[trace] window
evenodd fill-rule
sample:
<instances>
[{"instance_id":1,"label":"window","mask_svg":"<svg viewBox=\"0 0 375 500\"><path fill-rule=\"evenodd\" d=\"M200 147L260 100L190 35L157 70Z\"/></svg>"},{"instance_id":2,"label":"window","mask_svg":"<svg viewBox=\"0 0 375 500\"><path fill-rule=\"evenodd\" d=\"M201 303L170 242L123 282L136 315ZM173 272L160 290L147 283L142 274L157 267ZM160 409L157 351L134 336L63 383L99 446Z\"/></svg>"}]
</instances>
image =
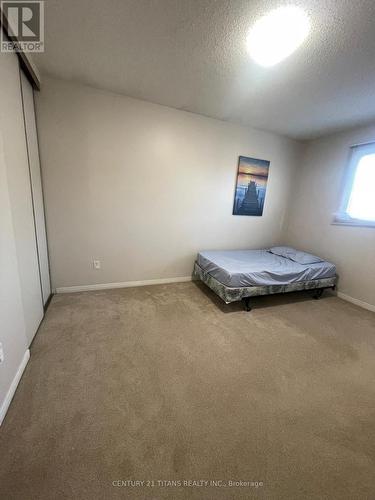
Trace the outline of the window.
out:
<instances>
[{"instance_id":1,"label":"window","mask_svg":"<svg viewBox=\"0 0 375 500\"><path fill-rule=\"evenodd\" d=\"M346 176L343 196L341 206L339 212L336 216L334 222L343 224L369 226L375 226L375 143L365 145L353 146L351 149L351 155Z\"/></svg>"}]
</instances>

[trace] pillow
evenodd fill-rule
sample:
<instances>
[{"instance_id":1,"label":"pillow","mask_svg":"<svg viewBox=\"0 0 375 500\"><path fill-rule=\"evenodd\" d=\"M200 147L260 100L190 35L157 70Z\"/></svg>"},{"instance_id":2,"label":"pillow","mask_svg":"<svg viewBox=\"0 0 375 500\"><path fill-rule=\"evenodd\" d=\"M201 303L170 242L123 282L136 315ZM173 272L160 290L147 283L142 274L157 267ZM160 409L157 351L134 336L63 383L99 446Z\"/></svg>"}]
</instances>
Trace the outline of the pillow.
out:
<instances>
[{"instance_id":1,"label":"pillow","mask_svg":"<svg viewBox=\"0 0 375 500\"><path fill-rule=\"evenodd\" d=\"M324 261L320 257L301 251L295 249L290 247L272 247L270 250L271 253L287 258L296 262L303 265L316 263Z\"/></svg>"},{"instance_id":2,"label":"pillow","mask_svg":"<svg viewBox=\"0 0 375 500\"><path fill-rule=\"evenodd\" d=\"M269 252L273 253L273 254L281 256L286 258L290 258L290 255L292 255L296 253L296 251L294 248L285 246L277 246L269 249Z\"/></svg>"},{"instance_id":3,"label":"pillow","mask_svg":"<svg viewBox=\"0 0 375 500\"><path fill-rule=\"evenodd\" d=\"M317 256L301 251L296 251L295 255L290 255L289 258L294 261L300 264L312 264L320 262L324 262L322 261L324 260Z\"/></svg>"}]
</instances>

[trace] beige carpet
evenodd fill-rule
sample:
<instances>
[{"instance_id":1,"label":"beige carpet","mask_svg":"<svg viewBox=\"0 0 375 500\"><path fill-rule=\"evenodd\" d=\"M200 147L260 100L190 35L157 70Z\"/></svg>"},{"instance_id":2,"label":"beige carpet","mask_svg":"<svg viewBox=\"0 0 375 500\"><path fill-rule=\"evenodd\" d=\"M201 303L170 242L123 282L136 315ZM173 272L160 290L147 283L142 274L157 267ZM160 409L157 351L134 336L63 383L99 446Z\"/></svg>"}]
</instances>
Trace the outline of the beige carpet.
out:
<instances>
[{"instance_id":1,"label":"beige carpet","mask_svg":"<svg viewBox=\"0 0 375 500\"><path fill-rule=\"evenodd\" d=\"M316 302L304 293L254 299L254 310L247 314L240 305L226 306L201 284L180 284L55 296L31 349L31 359L0 432L0 495L2 499L75 499L86 500L127 498L216 499L258 498L273 499L375 499L375 315L329 295ZM262 481L264 486L230 485L229 481ZM126 486L126 480L154 481L154 485ZM209 481L201 485L183 481Z\"/></svg>"}]
</instances>

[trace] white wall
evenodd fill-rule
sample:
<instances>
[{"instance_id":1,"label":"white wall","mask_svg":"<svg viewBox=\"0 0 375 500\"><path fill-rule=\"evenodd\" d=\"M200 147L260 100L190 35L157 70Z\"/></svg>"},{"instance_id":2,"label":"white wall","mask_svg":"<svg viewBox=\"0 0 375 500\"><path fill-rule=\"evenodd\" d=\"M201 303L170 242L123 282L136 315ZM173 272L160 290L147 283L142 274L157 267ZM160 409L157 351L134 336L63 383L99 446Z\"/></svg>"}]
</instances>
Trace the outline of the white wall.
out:
<instances>
[{"instance_id":1,"label":"white wall","mask_svg":"<svg viewBox=\"0 0 375 500\"><path fill-rule=\"evenodd\" d=\"M37 118L41 152L52 281L53 287L178 277L191 275L195 255L199 249L263 247L280 241L282 227L300 150L299 143L276 135L129 98L84 86L47 78L43 83L42 90L36 97ZM238 155L251 156L271 161L269 182L263 217L232 216L232 210ZM96 272L91 265L94 258L101 260L102 269Z\"/></svg>"},{"instance_id":2,"label":"white wall","mask_svg":"<svg viewBox=\"0 0 375 500\"><path fill-rule=\"evenodd\" d=\"M338 288L340 292L353 298L375 306L375 229L367 227L356 227L332 225L333 214L338 210L341 198L343 181L349 155L349 147L354 144L375 140L375 125L325 137L307 144L304 156L298 174L298 181L293 195L289 213L288 224L286 239L290 244L313 252L333 262L337 265L339 277L339 284Z\"/></svg>"}]
</instances>

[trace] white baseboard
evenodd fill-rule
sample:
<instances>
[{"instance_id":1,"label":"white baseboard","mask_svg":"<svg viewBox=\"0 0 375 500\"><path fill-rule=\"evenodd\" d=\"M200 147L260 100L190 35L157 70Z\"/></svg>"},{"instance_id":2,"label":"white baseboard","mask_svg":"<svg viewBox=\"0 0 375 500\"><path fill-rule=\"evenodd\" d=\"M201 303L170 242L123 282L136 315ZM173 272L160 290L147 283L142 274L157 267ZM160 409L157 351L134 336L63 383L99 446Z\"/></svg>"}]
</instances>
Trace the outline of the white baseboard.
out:
<instances>
[{"instance_id":1,"label":"white baseboard","mask_svg":"<svg viewBox=\"0 0 375 500\"><path fill-rule=\"evenodd\" d=\"M172 283L187 282L192 281L192 276L184 276L186 277L165 278L139 281L135 281L107 283L88 285L82 285L63 287L57 287L55 291L57 293L66 293L86 291L104 290L108 289L121 288L135 287L152 285L167 284Z\"/></svg>"},{"instance_id":2,"label":"white baseboard","mask_svg":"<svg viewBox=\"0 0 375 500\"><path fill-rule=\"evenodd\" d=\"M343 293L338 291L337 294L338 297L344 300L352 303L370 311L375 312L375 305L368 303L352 297Z\"/></svg>"},{"instance_id":3,"label":"white baseboard","mask_svg":"<svg viewBox=\"0 0 375 500\"><path fill-rule=\"evenodd\" d=\"M30 353L29 349L27 349L19 366L16 374L12 382L4 400L0 407L0 426L4 419L8 409L10 405L19 383L28 362L30 357Z\"/></svg>"}]
</instances>

